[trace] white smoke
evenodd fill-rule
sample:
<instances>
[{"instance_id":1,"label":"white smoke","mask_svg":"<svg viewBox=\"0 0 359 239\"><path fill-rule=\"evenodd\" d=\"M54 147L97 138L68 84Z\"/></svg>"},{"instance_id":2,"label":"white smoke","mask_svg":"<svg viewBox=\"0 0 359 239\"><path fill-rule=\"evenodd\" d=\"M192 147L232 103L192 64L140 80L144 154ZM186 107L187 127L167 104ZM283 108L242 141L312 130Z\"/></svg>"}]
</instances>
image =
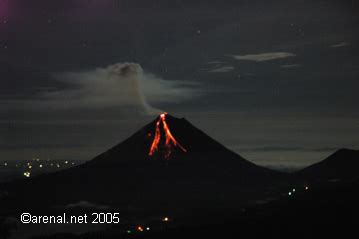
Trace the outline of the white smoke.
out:
<instances>
[{"instance_id":1,"label":"white smoke","mask_svg":"<svg viewBox=\"0 0 359 239\"><path fill-rule=\"evenodd\" d=\"M193 84L174 81L164 80L149 73L145 73L140 65L135 63L118 63L104 68L98 68L94 70L78 72L68 72L55 75L56 79L66 83L70 86L69 89L45 92L41 94L41 101L50 106L70 108L117 107L127 107L139 109L149 114L156 114L162 111L152 106L148 102L156 103L177 102L189 99L198 95L198 91L193 89Z\"/></svg>"}]
</instances>

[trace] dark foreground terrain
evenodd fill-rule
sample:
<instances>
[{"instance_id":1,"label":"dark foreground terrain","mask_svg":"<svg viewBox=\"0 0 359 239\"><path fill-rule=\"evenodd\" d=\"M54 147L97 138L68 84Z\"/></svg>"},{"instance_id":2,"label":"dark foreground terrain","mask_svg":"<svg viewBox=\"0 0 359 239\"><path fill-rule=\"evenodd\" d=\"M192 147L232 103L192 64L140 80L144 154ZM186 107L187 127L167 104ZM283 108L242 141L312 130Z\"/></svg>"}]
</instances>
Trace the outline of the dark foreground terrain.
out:
<instances>
[{"instance_id":1,"label":"dark foreground terrain","mask_svg":"<svg viewBox=\"0 0 359 239\"><path fill-rule=\"evenodd\" d=\"M45 238L105 238L236 238L240 237L251 238L269 237L284 238L295 238L336 236L340 238L347 238L347 234L354 233L358 225L357 217L359 210L359 178L356 172L359 166L359 150L341 149L319 163L294 173L283 173L258 166L254 164L228 149L183 118L179 119L167 114L162 114L124 141L87 162L68 169L15 181L0 183L0 236L12 234L12 239ZM20 215L25 212L34 215L79 215L97 213L119 213L119 223L54 224L23 224L19 221Z\"/></svg>"},{"instance_id":2,"label":"dark foreground terrain","mask_svg":"<svg viewBox=\"0 0 359 239\"><path fill-rule=\"evenodd\" d=\"M359 210L359 181L353 182L329 182L313 185L306 190L305 188L296 188L296 192L291 195L282 195L281 199L272 202L243 209L240 211L229 211L219 217L218 215L212 215L213 223L209 223L201 224L200 219L195 225L187 226L185 224L177 226L173 224L169 223L160 230L147 232L134 231L130 234L121 232L118 228L112 228L107 230L94 233L89 233L81 235L61 234L43 237L36 237L36 239L41 239L102 238L107 239L118 238L167 238L315 238L351 238L356 235L359 224L358 216Z\"/></svg>"}]
</instances>

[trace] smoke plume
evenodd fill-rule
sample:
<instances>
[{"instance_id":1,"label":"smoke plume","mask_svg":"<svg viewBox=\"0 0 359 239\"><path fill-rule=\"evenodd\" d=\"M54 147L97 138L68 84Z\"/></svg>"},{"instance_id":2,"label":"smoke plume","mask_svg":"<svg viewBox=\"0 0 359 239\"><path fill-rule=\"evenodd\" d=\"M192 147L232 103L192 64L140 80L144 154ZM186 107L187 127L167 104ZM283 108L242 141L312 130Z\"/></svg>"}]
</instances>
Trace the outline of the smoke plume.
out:
<instances>
[{"instance_id":1,"label":"smoke plume","mask_svg":"<svg viewBox=\"0 0 359 239\"><path fill-rule=\"evenodd\" d=\"M200 93L194 89L195 85L178 81L174 81L164 80L150 73L145 73L140 65L135 63L118 63L104 68L98 68L94 70L78 72L69 72L57 74L55 76L57 80L64 82L70 86L67 89L47 92L41 94L41 100L46 102L52 106L69 108L117 107L128 108L134 108L138 110L142 110L146 113L151 114L156 114L162 111L152 106L149 102L154 104L159 103L178 102L189 99Z\"/></svg>"}]
</instances>

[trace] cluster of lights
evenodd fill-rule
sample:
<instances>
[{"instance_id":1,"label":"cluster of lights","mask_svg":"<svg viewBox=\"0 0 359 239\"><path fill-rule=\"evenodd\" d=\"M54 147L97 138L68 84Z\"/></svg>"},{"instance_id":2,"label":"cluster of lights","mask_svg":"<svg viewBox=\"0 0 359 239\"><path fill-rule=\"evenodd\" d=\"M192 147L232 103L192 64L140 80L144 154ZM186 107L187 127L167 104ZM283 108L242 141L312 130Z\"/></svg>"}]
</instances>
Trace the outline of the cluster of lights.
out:
<instances>
[{"instance_id":1,"label":"cluster of lights","mask_svg":"<svg viewBox=\"0 0 359 239\"><path fill-rule=\"evenodd\" d=\"M292 190L288 192L288 195L291 196L296 192L296 190L294 187ZM306 186L304 187L305 191L308 191L310 189L308 188L310 187Z\"/></svg>"},{"instance_id":2,"label":"cluster of lights","mask_svg":"<svg viewBox=\"0 0 359 239\"><path fill-rule=\"evenodd\" d=\"M294 187L292 190L288 192L289 197L290 196L296 192L296 189Z\"/></svg>"},{"instance_id":3,"label":"cluster of lights","mask_svg":"<svg viewBox=\"0 0 359 239\"><path fill-rule=\"evenodd\" d=\"M147 226L147 227L140 225L139 225L135 227L135 232L136 230L139 234L140 233L147 231L150 231L151 229L151 228ZM160 219L162 220L160 221L164 222L168 222L171 220L167 217L164 217ZM132 234L133 232L133 231L129 229L129 230L126 231L127 234Z\"/></svg>"},{"instance_id":4,"label":"cluster of lights","mask_svg":"<svg viewBox=\"0 0 359 239\"><path fill-rule=\"evenodd\" d=\"M21 172L24 177L30 177L32 172L36 169L55 168L59 169L63 167L65 168L76 165L75 164L75 162L67 161L69 160L55 162L51 162L51 160L50 159L42 160L39 158L32 158L34 159L23 162L19 162L12 164L9 162L4 162L0 163L0 168L1 166L6 167L14 167L19 169L23 169L23 171Z\"/></svg>"},{"instance_id":5,"label":"cluster of lights","mask_svg":"<svg viewBox=\"0 0 359 239\"><path fill-rule=\"evenodd\" d=\"M137 232L139 232L150 231L150 227L144 227L140 225L135 228ZM131 230L127 230L127 234L131 234L133 232Z\"/></svg>"},{"instance_id":6,"label":"cluster of lights","mask_svg":"<svg viewBox=\"0 0 359 239\"><path fill-rule=\"evenodd\" d=\"M146 230L147 231L151 230L150 229L150 227L143 228L145 227L142 226L137 226L136 230L137 228L137 231L142 232Z\"/></svg>"}]
</instances>

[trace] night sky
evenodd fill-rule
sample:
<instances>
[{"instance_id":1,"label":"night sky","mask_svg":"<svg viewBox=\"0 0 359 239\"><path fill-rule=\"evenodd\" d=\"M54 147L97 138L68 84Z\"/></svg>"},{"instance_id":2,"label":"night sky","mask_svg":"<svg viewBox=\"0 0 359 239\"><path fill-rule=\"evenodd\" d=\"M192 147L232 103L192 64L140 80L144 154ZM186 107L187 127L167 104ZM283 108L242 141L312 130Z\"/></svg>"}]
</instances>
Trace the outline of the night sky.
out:
<instances>
[{"instance_id":1,"label":"night sky","mask_svg":"<svg viewBox=\"0 0 359 239\"><path fill-rule=\"evenodd\" d=\"M289 166L303 166L321 160L340 147L359 148L359 93L359 20L358 7L355 1L319 1L305 0L281 1L255 0L251 1L155 0L0 0L0 69L2 86L0 90L0 159L30 159L34 157L57 159L90 159L123 140L154 118L158 112L165 111L177 117L184 117L229 148L251 161L264 165Z\"/></svg>"}]
</instances>

